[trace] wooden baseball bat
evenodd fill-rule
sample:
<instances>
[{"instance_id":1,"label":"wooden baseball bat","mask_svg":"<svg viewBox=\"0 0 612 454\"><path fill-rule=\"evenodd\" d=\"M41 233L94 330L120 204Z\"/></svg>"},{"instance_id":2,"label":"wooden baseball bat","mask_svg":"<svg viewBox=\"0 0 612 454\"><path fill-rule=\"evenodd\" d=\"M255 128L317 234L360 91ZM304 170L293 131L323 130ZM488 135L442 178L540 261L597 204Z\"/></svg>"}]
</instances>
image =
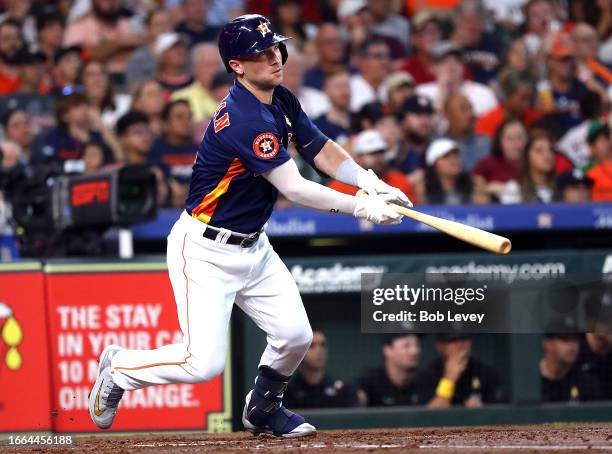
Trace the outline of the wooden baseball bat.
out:
<instances>
[{"instance_id":1,"label":"wooden baseball bat","mask_svg":"<svg viewBox=\"0 0 612 454\"><path fill-rule=\"evenodd\" d=\"M430 215L411 209L394 204L389 204L395 211L403 215L434 228L458 239L494 253L504 255L509 253L512 247L511 241L507 238L467 225ZM360 190L357 195L362 197L367 195L366 191Z\"/></svg>"}]
</instances>

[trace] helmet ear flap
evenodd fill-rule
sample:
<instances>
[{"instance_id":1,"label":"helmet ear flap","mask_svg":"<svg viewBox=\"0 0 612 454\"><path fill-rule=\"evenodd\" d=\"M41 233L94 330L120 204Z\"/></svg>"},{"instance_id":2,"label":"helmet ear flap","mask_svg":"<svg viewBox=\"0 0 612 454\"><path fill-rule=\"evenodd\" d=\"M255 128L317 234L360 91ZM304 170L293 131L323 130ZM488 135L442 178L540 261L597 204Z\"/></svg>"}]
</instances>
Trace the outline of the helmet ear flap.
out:
<instances>
[{"instance_id":1,"label":"helmet ear flap","mask_svg":"<svg viewBox=\"0 0 612 454\"><path fill-rule=\"evenodd\" d=\"M288 58L288 52L286 46L283 42L280 42L279 45L279 49L281 53L282 59L282 64L284 65L286 62Z\"/></svg>"}]
</instances>

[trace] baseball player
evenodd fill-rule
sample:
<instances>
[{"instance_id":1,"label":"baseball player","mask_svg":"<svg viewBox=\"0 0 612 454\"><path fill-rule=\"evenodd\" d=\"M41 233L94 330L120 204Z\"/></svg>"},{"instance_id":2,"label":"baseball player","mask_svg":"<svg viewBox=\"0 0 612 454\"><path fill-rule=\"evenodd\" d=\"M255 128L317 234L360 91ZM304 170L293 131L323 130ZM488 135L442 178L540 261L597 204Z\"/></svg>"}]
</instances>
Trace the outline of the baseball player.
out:
<instances>
[{"instance_id":1,"label":"baseball player","mask_svg":"<svg viewBox=\"0 0 612 454\"><path fill-rule=\"evenodd\" d=\"M246 429L256 434L267 433L282 437L296 437L314 434L317 430L300 416L283 407L282 398L288 383L311 343L312 331L296 285L290 273L272 247L263 229L270 215L279 192L292 202L327 212L349 214L380 224L400 223L403 218L387 205L388 201L412 207L410 200L401 192L378 179L374 173L358 166L342 148L322 134L304 113L296 97L282 85L284 64L287 59L286 37L275 33L266 17L259 15L243 15L226 24L219 35L219 51L227 71L235 73L235 83L212 117L198 150L185 209L168 236L167 263L184 342L151 350L129 350L114 346L106 347L100 357L97 379L89 397L90 416L97 426L105 429L111 427L123 392L151 385L174 383L197 383L209 380L221 373L225 366L228 325L233 304L237 304L267 335L268 344L261 358L254 388L246 397L242 420ZM289 141L295 142L298 152L310 165L339 181L365 189L371 196L362 198L343 194L303 178L287 150Z\"/></svg>"}]
</instances>

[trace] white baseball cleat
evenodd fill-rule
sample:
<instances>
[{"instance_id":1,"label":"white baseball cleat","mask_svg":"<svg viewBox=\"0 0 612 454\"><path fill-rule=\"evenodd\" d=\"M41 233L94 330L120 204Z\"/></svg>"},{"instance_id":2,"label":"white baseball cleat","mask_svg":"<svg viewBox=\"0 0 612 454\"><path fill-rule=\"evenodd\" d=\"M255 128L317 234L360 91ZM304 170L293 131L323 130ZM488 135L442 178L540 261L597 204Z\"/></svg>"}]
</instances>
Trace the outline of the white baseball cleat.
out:
<instances>
[{"instance_id":1,"label":"white baseball cleat","mask_svg":"<svg viewBox=\"0 0 612 454\"><path fill-rule=\"evenodd\" d=\"M247 394L242 417L242 421L245 429L255 435L266 434L284 438L294 438L308 436L316 434L316 428L305 421L301 415L292 412L281 405L275 410L264 416L265 411L253 407L249 413L248 408L253 390ZM260 419L263 415L266 422L264 426L256 426L248 420L254 416ZM253 413L260 413L256 415Z\"/></svg>"},{"instance_id":2,"label":"white baseball cleat","mask_svg":"<svg viewBox=\"0 0 612 454\"><path fill-rule=\"evenodd\" d=\"M89 413L92 420L100 429L108 429L112 424L120 401L123 395L124 390L114 383L111 374L111 361L115 354L123 348L115 345L109 345L102 351L99 361L96 381L89 395Z\"/></svg>"}]
</instances>

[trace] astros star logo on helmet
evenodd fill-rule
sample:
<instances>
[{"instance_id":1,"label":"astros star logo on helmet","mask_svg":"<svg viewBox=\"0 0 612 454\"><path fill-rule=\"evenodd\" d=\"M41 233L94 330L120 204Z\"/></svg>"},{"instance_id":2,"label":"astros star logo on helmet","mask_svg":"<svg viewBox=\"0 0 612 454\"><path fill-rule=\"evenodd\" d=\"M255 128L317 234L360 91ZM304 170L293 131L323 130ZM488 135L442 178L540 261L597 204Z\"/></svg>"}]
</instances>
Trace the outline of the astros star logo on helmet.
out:
<instances>
[{"instance_id":1,"label":"astros star logo on helmet","mask_svg":"<svg viewBox=\"0 0 612 454\"><path fill-rule=\"evenodd\" d=\"M253 143L253 149L255 153L259 158L267 160L271 159L277 155L279 150L279 145L278 141L276 137L273 133L263 133L256 137Z\"/></svg>"},{"instance_id":2,"label":"astros star logo on helmet","mask_svg":"<svg viewBox=\"0 0 612 454\"><path fill-rule=\"evenodd\" d=\"M260 25L255 29L261 32L262 36L264 36L264 38L267 33L271 33L271 31L267 22L261 21L259 23Z\"/></svg>"}]
</instances>

